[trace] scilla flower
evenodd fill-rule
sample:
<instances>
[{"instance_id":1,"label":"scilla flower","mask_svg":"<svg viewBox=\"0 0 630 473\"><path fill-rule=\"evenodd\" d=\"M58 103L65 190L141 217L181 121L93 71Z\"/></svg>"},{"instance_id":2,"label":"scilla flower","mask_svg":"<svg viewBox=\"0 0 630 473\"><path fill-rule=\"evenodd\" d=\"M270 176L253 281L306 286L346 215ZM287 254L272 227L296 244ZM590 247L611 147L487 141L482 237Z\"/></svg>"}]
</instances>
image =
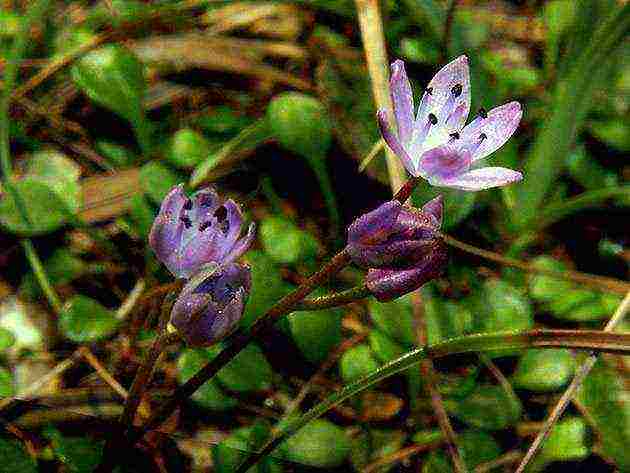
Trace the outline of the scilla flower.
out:
<instances>
[{"instance_id":1,"label":"scilla flower","mask_svg":"<svg viewBox=\"0 0 630 473\"><path fill-rule=\"evenodd\" d=\"M149 242L158 258L176 278L189 278L201 267L210 263L227 264L236 260L247 250L254 238L254 224L250 225L246 236L240 238L243 218L239 207L232 199L222 200L212 188L203 189L188 197L183 193L183 185L180 184L172 189L165 198L149 235Z\"/></svg>"},{"instance_id":2,"label":"scilla flower","mask_svg":"<svg viewBox=\"0 0 630 473\"><path fill-rule=\"evenodd\" d=\"M254 238L254 224L250 225L246 236L241 238L243 220L241 210L234 201L221 199L213 189L207 188L199 191L188 197L184 194L182 184L172 189L166 197L151 230L149 241L158 258L163 262L175 277L189 279L172 308L170 321L190 346L209 346L223 338L236 327L242 315L251 287L250 267L235 262L250 246Z\"/></svg>"},{"instance_id":3,"label":"scilla flower","mask_svg":"<svg viewBox=\"0 0 630 473\"><path fill-rule=\"evenodd\" d=\"M499 167L485 167L473 169L475 163L497 150L509 139L516 129L523 114L519 102L511 102L487 111L481 109L473 120L465 126L470 108L470 87L468 61L467 56L461 56L442 68L433 78L423 93L416 111L412 92L403 61L397 60L391 66L390 87L397 133L393 133L388 123L386 111L380 109L377 115L382 135L389 146L400 159L407 170L414 176L424 178L432 185L474 191L505 185L522 179L522 173L510 169Z\"/></svg>"},{"instance_id":4,"label":"scilla flower","mask_svg":"<svg viewBox=\"0 0 630 473\"><path fill-rule=\"evenodd\" d=\"M438 196L419 209L405 206L397 201L386 202L376 209L356 219L348 229L348 248L352 261L356 264L368 269L366 284L371 293L380 301L392 300L416 289L440 275L446 262L446 246L439 235L442 219L442 197Z\"/></svg>"},{"instance_id":5,"label":"scilla flower","mask_svg":"<svg viewBox=\"0 0 630 473\"><path fill-rule=\"evenodd\" d=\"M172 309L170 322L191 347L209 346L219 341L231 332L237 325L243 313L251 287L251 280L250 269L245 265L231 262L223 266L211 264L203 268L189 280L183 289Z\"/></svg>"}]
</instances>

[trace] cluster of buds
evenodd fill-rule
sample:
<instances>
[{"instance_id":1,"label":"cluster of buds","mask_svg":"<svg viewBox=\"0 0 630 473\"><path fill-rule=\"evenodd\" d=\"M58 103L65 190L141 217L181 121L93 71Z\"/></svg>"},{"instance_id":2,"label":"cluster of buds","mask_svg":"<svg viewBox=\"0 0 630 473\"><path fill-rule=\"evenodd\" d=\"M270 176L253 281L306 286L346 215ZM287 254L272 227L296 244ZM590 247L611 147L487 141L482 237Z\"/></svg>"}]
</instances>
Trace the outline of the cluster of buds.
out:
<instances>
[{"instance_id":1,"label":"cluster of buds","mask_svg":"<svg viewBox=\"0 0 630 473\"><path fill-rule=\"evenodd\" d=\"M171 322L190 346L208 346L214 344L236 328L243 312L251 287L250 270L248 266L237 262L253 242L255 226L251 223L245 236L241 237L243 222L242 212L234 201L221 199L212 188L203 189L187 198L180 184L170 191L163 202L150 232L149 243L160 260L175 277L188 280L173 307L171 314Z\"/></svg>"}]
</instances>

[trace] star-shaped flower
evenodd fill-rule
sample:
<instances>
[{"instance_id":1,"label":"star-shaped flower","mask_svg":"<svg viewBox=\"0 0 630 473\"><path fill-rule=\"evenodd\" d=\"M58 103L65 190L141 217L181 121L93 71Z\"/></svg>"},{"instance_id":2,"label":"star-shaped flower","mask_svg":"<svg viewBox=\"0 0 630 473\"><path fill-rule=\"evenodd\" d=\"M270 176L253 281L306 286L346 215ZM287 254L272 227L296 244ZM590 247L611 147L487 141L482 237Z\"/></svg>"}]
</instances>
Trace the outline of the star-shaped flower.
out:
<instances>
[{"instance_id":1,"label":"star-shaped flower","mask_svg":"<svg viewBox=\"0 0 630 473\"><path fill-rule=\"evenodd\" d=\"M397 60L391 66L390 87L397 130L396 134L391 130L385 110L379 110L377 115L381 132L387 144L400 159L407 170L414 176L424 178L432 185L474 191L505 185L523 179L520 172L500 167L486 167L471 169L475 163L498 149L509 139L516 129L522 116L521 104L514 101L487 111L482 108L468 125L464 126L470 110L470 86L468 60L467 56L461 56L442 68L433 78L424 92L416 111L414 104L412 92L403 61Z\"/></svg>"}]
</instances>

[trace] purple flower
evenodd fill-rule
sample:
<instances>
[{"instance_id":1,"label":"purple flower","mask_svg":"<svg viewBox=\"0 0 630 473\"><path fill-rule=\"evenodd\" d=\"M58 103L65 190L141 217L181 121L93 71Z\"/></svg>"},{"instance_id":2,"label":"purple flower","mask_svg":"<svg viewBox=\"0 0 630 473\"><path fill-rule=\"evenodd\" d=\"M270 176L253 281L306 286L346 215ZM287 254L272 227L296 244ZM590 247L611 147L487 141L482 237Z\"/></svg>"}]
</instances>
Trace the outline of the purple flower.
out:
<instances>
[{"instance_id":1,"label":"purple flower","mask_svg":"<svg viewBox=\"0 0 630 473\"><path fill-rule=\"evenodd\" d=\"M445 245L439 234L442 221L442 197L438 196L419 209L408 207L397 201L386 202L376 209L356 219L348 229L348 249L353 263L368 269L366 280L368 289L380 301L392 300L416 289L440 275L445 264L447 255Z\"/></svg>"},{"instance_id":2,"label":"purple flower","mask_svg":"<svg viewBox=\"0 0 630 473\"><path fill-rule=\"evenodd\" d=\"M234 201L221 199L212 188L205 188L188 197L183 193L183 185L181 184L172 189L162 203L160 211L153 224L149 237L149 242L158 258L176 278L189 278L203 266L212 263L226 265L236 260L248 249L254 238L255 224L249 226L246 236L240 238L243 220L240 208Z\"/></svg>"},{"instance_id":3,"label":"purple flower","mask_svg":"<svg viewBox=\"0 0 630 473\"><path fill-rule=\"evenodd\" d=\"M423 93L417 110L415 110L412 92L403 61L397 60L391 66L390 87L397 130L395 135L390 128L385 110L379 110L377 116L382 135L389 146L400 159L407 170L414 176L421 176L432 185L474 191L505 185L522 179L522 173L510 169L499 167L486 167L470 169L475 163L498 149L509 139L516 129L522 116L521 105L517 102L511 102L487 111L482 108L468 125L464 126L470 110L470 87L468 61L467 56L461 56L442 68L433 78Z\"/></svg>"},{"instance_id":4,"label":"purple flower","mask_svg":"<svg viewBox=\"0 0 630 473\"><path fill-rule=\"evenodd\" d=\"M222 266L211 264L203 268L188 281L179 296L172 309L170 322L178 331L190 346L196 347L209 346L219 341L231 332L237 325L243 313L251 287L251 278L249 266L236 263L230 263Z\"/></svg>"}]
</instances>

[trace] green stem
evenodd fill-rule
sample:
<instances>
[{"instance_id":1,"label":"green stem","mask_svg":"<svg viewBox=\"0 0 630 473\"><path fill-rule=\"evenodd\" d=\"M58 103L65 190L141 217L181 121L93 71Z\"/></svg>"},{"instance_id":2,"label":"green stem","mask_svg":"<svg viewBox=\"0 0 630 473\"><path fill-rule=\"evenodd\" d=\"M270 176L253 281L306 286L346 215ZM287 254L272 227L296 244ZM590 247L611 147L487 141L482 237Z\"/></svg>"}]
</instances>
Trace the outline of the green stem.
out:
<instances>
[{"instance_id":1,"label":"green stem","mask_svg":"<svg viewBox=\"0 0 630 473\"><path fill-rule=\"evenodd\" d=\"M341 225L341 220L335 195L325 161L325 157L309 157L307 160L315 175L321 190L329 216L331 223L330 235L338 236Z\"/></svg>"},{"instance_id":2,"label":"green stem","mask_svg":"<svg viewBox=\"0 0 630 473\"><path fill-rule=\"evenodd\" d=\"M40 259L32 243L29 239L23 239L21 243L33 272L35 277L54 312L58 315L62 312L62 307L63 305L59 297L56 293L47 275Z\"/></svg>"},{"instance_id":3,"label":"green stem","mask_svg":"<svg viewBox=\"0 0 630 473\"><path fill-rule=\"evenodd\" d=\"M357 301L372 295L365 283L350 289L310 299L306 299L299 303L294 307L294 311L300 311L304 310L308 311L321 310L336 307Z\"/></svg>"},{"instance_id":4,"label":"green stem","mask_svg":"<svg viewBox=\"0 0 630 473\"><path fill-rule=\"evenodd\" d=\"M568 348L601 351L624 354L630 354L630 334L603 332L605 331L543 330L532 330L523 332L502 332L487 334L476 334L449 340L424 348L418 348L394 360L330 396L299 418L286 424L278 432L259 452L251 455L238 467L237 473L245 472L269 454L279 445L309 422L319 417L345 400L383 380L401 372L427 358L442 357L450 355L473 352L485 352L498 350L534 348Z\"/></svg>"}]
</instances>

